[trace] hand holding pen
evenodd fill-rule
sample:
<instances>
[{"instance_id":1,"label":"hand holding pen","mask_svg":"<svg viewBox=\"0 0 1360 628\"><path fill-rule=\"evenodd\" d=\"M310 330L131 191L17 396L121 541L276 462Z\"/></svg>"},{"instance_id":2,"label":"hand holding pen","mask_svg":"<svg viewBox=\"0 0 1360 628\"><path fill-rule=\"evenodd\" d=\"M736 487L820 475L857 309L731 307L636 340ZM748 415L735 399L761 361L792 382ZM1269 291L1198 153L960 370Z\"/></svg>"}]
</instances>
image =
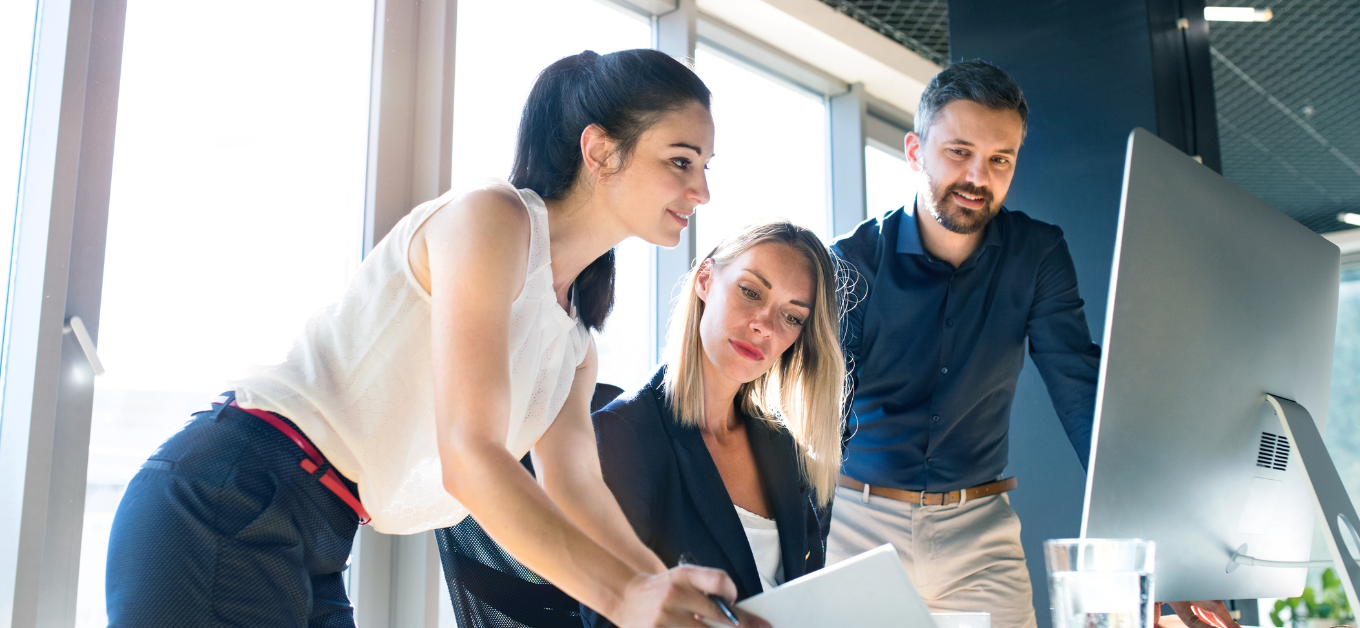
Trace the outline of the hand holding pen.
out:
<instances>
[{"instance_id":1,"label":"hand holding pen","mask_svg":"<svg viewBox=\"0 0 1360 628\"><path fill-rule=\"evenodd\" d=\"M639 574L628 586L621 604L605 615L621 628L661 627L670 628L720 626L734 626L708 596L715 595L724 601L736 599L737 590L730 576L722 570L689 565L681 565L659 573ZM768 623L757 617L738 609L732 609L740 621L739 628L770 628Z\"/></svg>"},{"instance_id":2,"label":"hand holding pen","mask_svg":"<svg viewBox=\"0 0 1360 628\"><path fill-rule=\"evenodd\" d=\"M748 628L769 628L769 624L760 618L735 608L735 605L717 594L709 592L706 595L723 617L713 620L721 625L723 618L733 626ZM679 566L700 567L688 553L682 553L679 559ZM703 619L697 616L696 619Z\"/></svg>"},{"instance_id":3,"label":"hand holding pen","mask_svg":"<svg viewBox=\"0 0 1360 628\"><path fill-rule=\"evenodd\" d=\"M626 587L619 604L604 613L613 623L623 628L660 627L671 628L720 626L738 626L742 628L770 628L769 622L731 606L737 595L737 589L730 576L723 570L683 564L659 573L638 573ZM734 614L739 623L732 623L713 600L714 596L723 601Z\"/></svg>"}]
</instances>

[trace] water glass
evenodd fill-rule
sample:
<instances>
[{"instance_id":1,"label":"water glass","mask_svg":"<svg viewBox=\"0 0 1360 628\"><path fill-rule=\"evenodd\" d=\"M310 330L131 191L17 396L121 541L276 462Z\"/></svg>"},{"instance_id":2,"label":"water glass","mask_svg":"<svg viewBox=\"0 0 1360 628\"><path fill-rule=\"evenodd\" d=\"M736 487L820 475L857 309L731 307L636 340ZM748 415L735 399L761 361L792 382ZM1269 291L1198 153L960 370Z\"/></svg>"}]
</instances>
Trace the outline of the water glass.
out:
<instances>
[{"instance_id":1,"label":"water glass","mask_svg":"<svg viewBox=\"0 0 1360 628\"><path fill-rule=\"evenodd\" d=\"M1153 628L1155 596L1153 585L1155 546L1152 541L1136 539L1055 539L1044 542L1045 558L1048 573L1050 600L1054 628Z\"/></svg>"}]
</instances>

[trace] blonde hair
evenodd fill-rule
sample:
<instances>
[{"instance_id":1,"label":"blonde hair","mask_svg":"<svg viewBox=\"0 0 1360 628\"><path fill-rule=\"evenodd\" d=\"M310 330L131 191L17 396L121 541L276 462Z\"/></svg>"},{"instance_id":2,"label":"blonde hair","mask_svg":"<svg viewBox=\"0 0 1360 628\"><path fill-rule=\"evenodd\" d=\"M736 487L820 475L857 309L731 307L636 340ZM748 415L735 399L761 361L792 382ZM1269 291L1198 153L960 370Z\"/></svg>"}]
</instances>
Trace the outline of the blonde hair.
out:
<instances>
[{"instance_id":1,"label":"blonde hair","mask_svg":"<svg viewBox=\"0 0 1360 628\"><path fill-rule=\"evenodd\" d=\"M821 506L831 503L840 470L843 409L847 392L846 366L839 340L840 313L837 295L840 271L825 245L811 231L783 220L756 223L725 239L689 271L671 314L665 359L666 367L664 392L681 425L700 426L704 412L700 320L706 304L696 294L698 271L711 258L715 271L758 244L775 243L787 246L805 257L814 272L814 303L798 337L766 374L741 386L736 397L742 411L750 416L783 426L792 436L798 448L800 472Z\"/></svg>"}]
</instances>

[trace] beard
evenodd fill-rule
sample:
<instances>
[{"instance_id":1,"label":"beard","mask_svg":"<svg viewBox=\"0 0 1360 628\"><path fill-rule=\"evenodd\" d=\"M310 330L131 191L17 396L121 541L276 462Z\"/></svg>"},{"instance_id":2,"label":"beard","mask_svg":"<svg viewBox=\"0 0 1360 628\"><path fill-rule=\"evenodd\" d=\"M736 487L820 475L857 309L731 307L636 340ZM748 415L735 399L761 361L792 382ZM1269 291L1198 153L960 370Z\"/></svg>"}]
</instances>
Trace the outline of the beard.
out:
<instances>
[{"instance_id":1,"label":"beard","mask_svg":"<svg viewBox=\"0 0 1360 628\"><path fill-rule=\"evenodd\" d=\"M943 189L927 176L925 181L929 190L928 209L935 220L946 229L954 233L965 235L976 233L984 228L999 211L1002 200L997 200L989 188L976 186L966 181L951 184ZM976 210L961 206L953 198L954 191L981 198L984 202L983 206Z\"/></svg>"}]
</instances>

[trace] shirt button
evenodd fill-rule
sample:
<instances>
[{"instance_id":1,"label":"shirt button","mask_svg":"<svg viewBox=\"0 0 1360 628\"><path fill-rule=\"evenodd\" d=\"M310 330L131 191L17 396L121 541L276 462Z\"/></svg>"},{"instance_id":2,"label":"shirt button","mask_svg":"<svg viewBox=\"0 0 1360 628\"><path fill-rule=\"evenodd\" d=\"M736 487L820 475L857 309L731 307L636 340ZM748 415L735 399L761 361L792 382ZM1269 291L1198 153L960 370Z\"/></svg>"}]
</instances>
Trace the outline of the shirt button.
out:
<instances>
[{"instance_id":1,"label":"shirt button","mask_svg":"<svg viewBox=\"0 0 1360 628\"><path fill-rule=\"evenodd\" d=\"M952 327L954 323L953 323L952 319L946 319L945 324L946 327Z\"/></svg>"},{"instance_id":2,"label":"shirt button","mask_svg":"<svg viewBox=\"0 0 1360 628\"><path fill-rule=\"evenodd\" d=\"M932 421L936 422L940 421L940 417L939 415L935 415L933 416L932 417Z\"/></svg>"},{"instance_id":3,"label":"shirt button","mask_svg":"<svg viewBox=\"0 0 1360 628\"><path fill-rule=\"evenodd\" d=\"M932 465L933 463L933 458L927 458L926 461L927 465Z\"/></svg>"},{"instance_id":4,"label":"shirt button","mask_svg":"<svg viewBox=\"0 0 1360 628\"><path fill-rule=\"evenodd\" d=\"M941 367L940 372L942 374L947 374L948 372L948 368L946 367Z\"/></svg>"}]
</instances>

